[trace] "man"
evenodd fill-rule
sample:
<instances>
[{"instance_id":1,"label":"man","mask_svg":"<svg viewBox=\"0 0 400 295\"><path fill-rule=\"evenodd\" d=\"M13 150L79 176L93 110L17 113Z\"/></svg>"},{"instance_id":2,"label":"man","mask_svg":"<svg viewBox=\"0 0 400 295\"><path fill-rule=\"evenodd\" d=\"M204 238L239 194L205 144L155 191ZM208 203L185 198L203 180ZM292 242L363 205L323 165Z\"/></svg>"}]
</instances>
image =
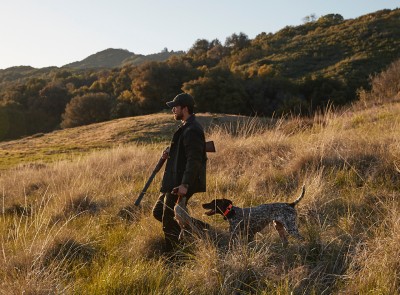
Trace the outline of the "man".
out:
<instances>
[{"instance_id":1,"label":"man","mask_svg":"<svg viewBox=\"0 0 400 295\"><path fill-rule=\"evenodd\" d=\"M163 157L167 159L166 166L162 181L161 193L153 209L153 215L158 221L162 222L166 245L166 251L173 251L178 242L178 237L180 232L180 228L174 217L174 208L179 196L185 196L187 201L195 192L204 192L206 189L206 156L205 137L203 129L196 119L194 112L194 106L195 102L192 96L186 93L181 93L176 96L173 101L167 102L167 106L171 107L175 120L181 120L182 124L174 134L169 148L163 153Z\"/></svg>"}]
</instances>

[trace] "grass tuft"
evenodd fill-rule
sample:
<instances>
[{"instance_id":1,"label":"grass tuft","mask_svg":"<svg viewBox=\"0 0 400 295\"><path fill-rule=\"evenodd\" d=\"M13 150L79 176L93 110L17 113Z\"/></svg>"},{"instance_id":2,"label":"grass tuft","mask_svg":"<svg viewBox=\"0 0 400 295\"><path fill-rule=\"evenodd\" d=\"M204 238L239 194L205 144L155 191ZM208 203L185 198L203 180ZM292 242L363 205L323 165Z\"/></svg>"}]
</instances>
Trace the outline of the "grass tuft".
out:
<instances>
[{"instance_id":1,"label":"grass tuft","mask_svg":"<svg viewBox=\"0 0 400 295\"><path fill-rule=\"evenodd\" d=\"M55 262L67 265L75 264L80 263L90 263L93 259L96 252L95 248L89 244L79 242L72 238L65 237L54 240L53 242L45 251L42 258L44 265L48 266Z\"/></svg>"}]
</instances>

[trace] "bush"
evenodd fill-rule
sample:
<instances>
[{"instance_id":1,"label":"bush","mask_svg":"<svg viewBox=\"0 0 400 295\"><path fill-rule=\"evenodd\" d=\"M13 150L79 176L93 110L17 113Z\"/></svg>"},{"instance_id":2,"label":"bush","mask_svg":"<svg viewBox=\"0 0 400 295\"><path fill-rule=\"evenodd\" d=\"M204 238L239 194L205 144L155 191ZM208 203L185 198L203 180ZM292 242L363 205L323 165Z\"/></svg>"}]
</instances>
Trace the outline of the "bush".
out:
<instances>
[{"instance_id":1,"label":"bush","mask_svg":"<svg viewBox=\"0 0 400 295\"><path fill-rule=\"evenodd\" d=\"M371 90L369 91L361 90L359 93L359 98L362 102L366 103L370 102L381 103L396 100L400 98L400 58L390 65L386 70L375 76L371 78Z\"/></svg>"},{"instance_id":2,"label":"bush","mask_svg":"<svg viewBox=\"0 0 400 295\"><path fill-rule=\"evenodd\" d=\"M110 115L112 107L112 100L109 94L103 93L90 93L84 95L75 97L68 103L66 107L65 112L62 116L63 119L61 125L62 128L67 128L79 126L99 122L106 121L110 119Z\"/></svg>"}]
</instances>

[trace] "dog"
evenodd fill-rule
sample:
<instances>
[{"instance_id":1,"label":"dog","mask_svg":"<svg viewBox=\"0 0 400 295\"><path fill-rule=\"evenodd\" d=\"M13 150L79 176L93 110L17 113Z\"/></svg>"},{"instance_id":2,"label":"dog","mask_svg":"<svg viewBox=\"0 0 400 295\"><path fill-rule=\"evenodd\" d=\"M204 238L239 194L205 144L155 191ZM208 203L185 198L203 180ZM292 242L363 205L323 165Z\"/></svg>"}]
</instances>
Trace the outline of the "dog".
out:
<instances>
[{"instance_id":1,"label":"dog","mask_svg":"<svg viewBox=\"0 0 400 295\"><path fill-rule=\"evenodd\" d=\"M216 199L208 203L202 204L203 208L210 211L205 212L206 215L211 216L215 214L220 214L229 221L231 237L235 238L242 237L246 237L248 242L251 242L254 238L255 234L263 229L272 221L284 245L288 245L288 242L286 233L299 240L305 240L299 233L296 219L297 215L295 207L305 195L305 186L303 185L301 194L293 203L279 203L263 204L255 207L241 208L234 206L231 200L227 199Z\"/></svg>"}]
</instances>

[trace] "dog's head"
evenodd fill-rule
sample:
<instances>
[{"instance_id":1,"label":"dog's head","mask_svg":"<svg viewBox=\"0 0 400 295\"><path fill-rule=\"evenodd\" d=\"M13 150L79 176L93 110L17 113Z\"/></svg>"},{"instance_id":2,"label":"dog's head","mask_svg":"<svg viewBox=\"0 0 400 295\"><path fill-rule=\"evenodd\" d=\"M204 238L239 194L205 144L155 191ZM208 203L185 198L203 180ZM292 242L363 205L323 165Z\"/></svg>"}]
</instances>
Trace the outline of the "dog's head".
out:
<instances>
[{"instance_id":1,"label":"dog's head","mask_svg":"<svg viewBox=\"0 0 400 295\"><path fill-rule=\"evenodd\" d=\"M206 215L211 216L215 214L219 214L224 215L226 212L229 206L232 205L232 201L228 199L215 199L211 201L211 202L203 204L202 205L203 208L209 210L205 212Z\"/></svg>"}]
</instances>

